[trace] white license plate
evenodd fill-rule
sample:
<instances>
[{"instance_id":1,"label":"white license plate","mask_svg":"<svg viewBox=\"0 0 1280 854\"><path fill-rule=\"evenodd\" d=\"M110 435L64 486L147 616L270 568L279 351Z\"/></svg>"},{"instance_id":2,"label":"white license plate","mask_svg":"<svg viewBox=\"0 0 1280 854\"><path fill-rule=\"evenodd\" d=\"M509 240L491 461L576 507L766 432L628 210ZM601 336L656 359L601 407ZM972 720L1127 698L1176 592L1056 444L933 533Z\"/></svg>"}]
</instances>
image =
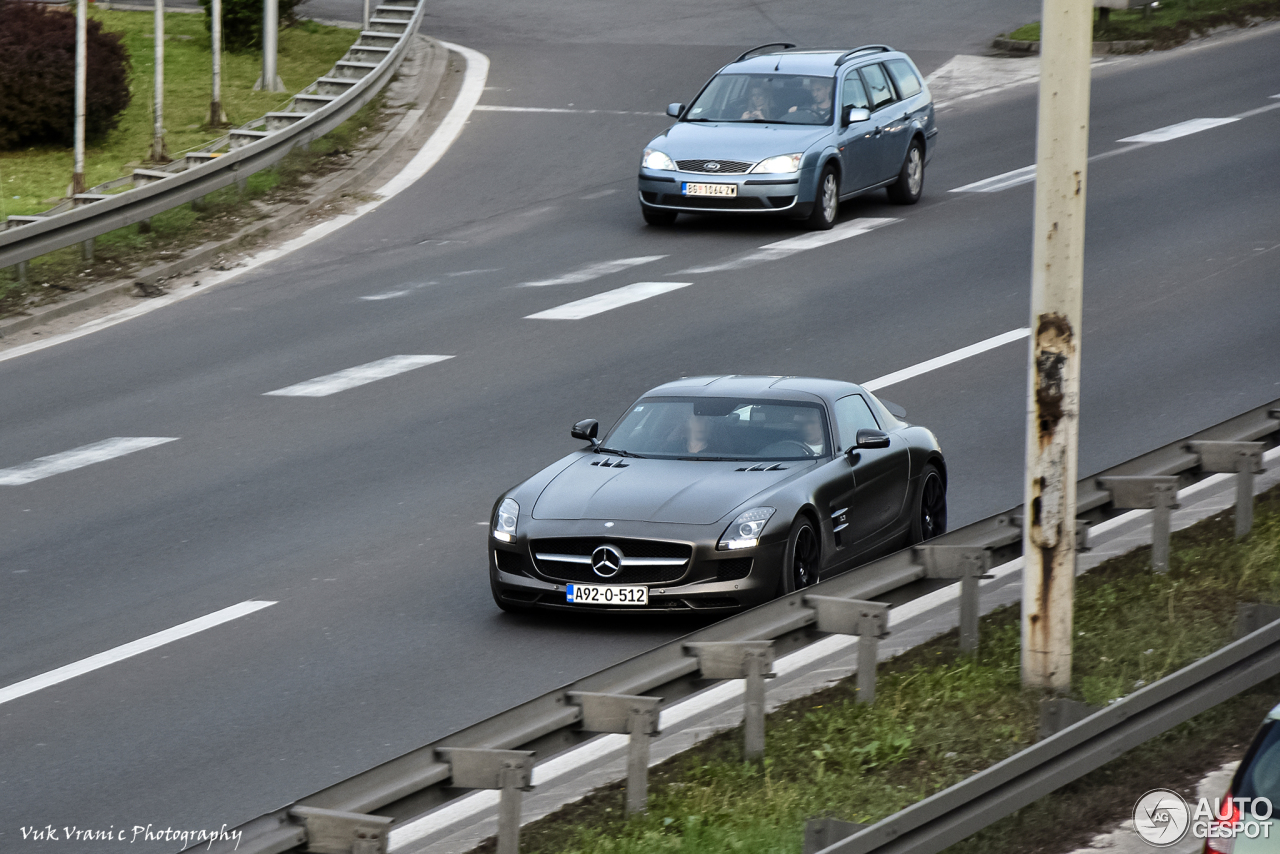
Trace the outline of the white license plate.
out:
<instances>
[{"instance_id":1,"label":"white license plate","mask_svg":"<svg viewBox=\"0 0 1280 854\"><path fill-rule=\"evenodd\" d=\"M643 586L590 585L576 584L567 584L566 589L566 602L576 604L594 604L610 606L644 606L648 604L648 588Z\"/></svg>"},{"instance_id":2,"label":"white license plate","mask_svg":"<svg viewBox=\"0 0 1280 854\"><path fill-rule=\"evenodd\" d=\"M704 196L737 197L737 184L716 184L692 183L684 182L682 188L682 193L686 196Z\"/></svg>"}]
</instances>

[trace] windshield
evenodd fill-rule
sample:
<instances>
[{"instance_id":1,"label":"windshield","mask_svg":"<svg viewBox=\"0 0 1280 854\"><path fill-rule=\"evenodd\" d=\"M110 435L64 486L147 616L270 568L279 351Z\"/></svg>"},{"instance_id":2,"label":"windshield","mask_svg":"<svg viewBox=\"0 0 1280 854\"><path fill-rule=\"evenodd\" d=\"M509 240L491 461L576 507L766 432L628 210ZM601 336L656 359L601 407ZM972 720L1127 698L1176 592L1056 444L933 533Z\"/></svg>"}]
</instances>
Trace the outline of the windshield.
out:
<instances>
[{"instance_id":1,"label":"windshield","mask_svg":"<svg viewBox=\"0 0 1280 854\"><path fill-rule=\"evenodd\" d=\"M821 407L815 404L733 398L666 397L641 399L604 440L603 447L612 451L666 459L788 460L809 459L827 455L830 446L826 420Z\"/></svg>"},{"instance_id":2,"label":"windshield","mask_svg":"<svg viewBox=\"0 0 1280 854\"><path fill-rule=\"evenodd\" d=\"M683 120L705 122L745 122L813 125L825 125L831 123L833 99L833 78L817 76L750 74L723 74L715 77L688 110Z\"/></svg>"}]
</instances>

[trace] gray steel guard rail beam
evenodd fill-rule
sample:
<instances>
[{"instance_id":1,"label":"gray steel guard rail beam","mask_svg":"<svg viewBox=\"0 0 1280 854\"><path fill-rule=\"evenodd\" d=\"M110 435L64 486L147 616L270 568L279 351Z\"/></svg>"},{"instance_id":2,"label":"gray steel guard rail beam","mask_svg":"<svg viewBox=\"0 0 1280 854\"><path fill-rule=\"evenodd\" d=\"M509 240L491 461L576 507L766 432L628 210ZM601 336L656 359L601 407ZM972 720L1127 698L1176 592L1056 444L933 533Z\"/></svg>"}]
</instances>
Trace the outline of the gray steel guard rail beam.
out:
<instances>
[{"instance_id":1,"label":"gray steel guard rail beam","mask_svg":"<svg viewBox=\"0 0 1280 854\"><path fill-rule=\"evenodd\" d=\"M1276 621L1175 673L1141 689L1068 728L959 783L821 850L818 854L935 854L1111 761L1131 749L1242 692L1280 673L1280 621Z\"/></svg>"},{"instance_id":2,"label":"gray steel guard rail beam","mask_svg":"<svg viewBox=\"0 0 1280 854\"><path fill-rule=\"evenodd\" d=\"M0 231L0 270L57 250L70 247L193 201L275 164L297 145L308 143L331 131L371 100L395 72L420 24L426 2L419 0L407 25L391 52L381 59L377 67L334 100L286 128L166 178L37 221Z\"/></svg>"},{"instance_id":3,"label":"gray steel guard rail beam","mask_svg":"<svg viewBox=\"0 0 1280 854\"><path fill-rule=\"evenodd\" d=\"M594 736L579 732L580 711L567 700L570 691L662 696L667 704L713 683L699 678L697 660L683 651L687 642L773 640L779 657L824 637L815 630L816 612L802 604L805 595L820 595L869 600L925 577L925 568L917 562L912 549L906 549L729 618L562 687L359 774L241 826L243 838L237 851L253 854L275 854L303 843L302 828L291 822L288 813L295 806L317 807L354 813L376 813L406 820L468 791L448 786L450 766L436 757L438 746L536 750L541 761ZM1181 475L1188 485L1194 481L1199 458L1185 449L1190 440L1268 441L1272 445L1280 444L1280 404L1278 400L1079 482L1081 513L1099 521L1126 511L1109 509L1110 495L1096 486L1096 477L1123 475ZM1021 530L1002 513L938 537L930 543L990 549L998 564L1021 555Z\"/></svg>"}]
</instances>

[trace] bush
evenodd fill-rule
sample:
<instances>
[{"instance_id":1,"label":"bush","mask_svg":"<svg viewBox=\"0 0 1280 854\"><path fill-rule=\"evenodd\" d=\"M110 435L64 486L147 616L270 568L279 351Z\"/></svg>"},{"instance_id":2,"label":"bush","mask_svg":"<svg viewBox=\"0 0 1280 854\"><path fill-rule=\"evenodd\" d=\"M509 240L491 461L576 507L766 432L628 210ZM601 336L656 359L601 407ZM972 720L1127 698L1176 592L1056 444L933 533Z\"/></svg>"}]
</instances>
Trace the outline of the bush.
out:
<instances>
[{"instance_id":1,"label":"bush","mask_svg":"<svg viewBox=\"0 0 1280 854\"><path fill-rule=\"evenodd\" d=\"M222 29L223 49L236 52L262 48L263 0L222 0ZM278 13L280 26L292 26L298 22L297 9L305 0L278 0ZM198 0L206 12L205 19L206 32L212 30L211 8L211 0Z\"/></svg>"},{"instance_id":2,"label":"bush","mask_svg":"<svg viewBox=\"0 0 1280 854\"><path fill-rule=\"evenodd\" d=\"M19 0L0 0L0 150L42 143L74 144L75 51L75 15ZM90 19L87 26L86 137L100 137L115 127L130 101L128 54L118 34L104 32L100 22Z\"/></svg>"}]
</instances>

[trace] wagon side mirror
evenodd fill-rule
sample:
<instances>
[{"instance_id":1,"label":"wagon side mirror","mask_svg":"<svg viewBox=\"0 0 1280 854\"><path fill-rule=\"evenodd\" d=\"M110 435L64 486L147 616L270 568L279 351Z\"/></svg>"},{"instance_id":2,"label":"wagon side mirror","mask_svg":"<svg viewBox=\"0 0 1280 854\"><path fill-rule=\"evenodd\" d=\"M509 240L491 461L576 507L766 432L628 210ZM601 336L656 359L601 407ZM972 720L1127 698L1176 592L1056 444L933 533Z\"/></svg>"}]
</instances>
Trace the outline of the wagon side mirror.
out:
<instances>
[{"instance_id":1,"label":"wagon side mirror","mask_svg":"<svg viewBox=\"0 0 1280 854\"><path fill-rule=\"evenodd\" d=\"M666 114L670 117L679 118L686 106L682 103L672 103L667 105Z\"/></svg>"},{"instance_id":2,"label":"wagon side mirror","mask_svg":"<svg viewBox=\"0 0 1280 854\"><path fill-rule=\"evenodd\" d=\"M856 437L856 447L859 449L881 449L890 447L890 435L879 430L865 428L857 430Z\"/></svg>"},{"instance_id":3,"label":"wagon side mirror","mask_svg":"<svg viewBox=\"0 0 1280 854\"><path fill-rule=\"evenodd\" d=\"M571 436L576 439L590 441L594 447L597 443L597 438L599 426L598 421L594 419L585 419L574 424L571 429Z\"/></svg>"},{"instance_id":4,"label":"wagon side mirror","mask_svg":"<svg viewBox=\"0 0 1280 854\"><path fill-rule=\"evenodd\" d=\"M870 120L870 112L866 109L853 106L847 108L843 118L845 127L857 123L868 121Z\"/></svg>"}]
</instances>

